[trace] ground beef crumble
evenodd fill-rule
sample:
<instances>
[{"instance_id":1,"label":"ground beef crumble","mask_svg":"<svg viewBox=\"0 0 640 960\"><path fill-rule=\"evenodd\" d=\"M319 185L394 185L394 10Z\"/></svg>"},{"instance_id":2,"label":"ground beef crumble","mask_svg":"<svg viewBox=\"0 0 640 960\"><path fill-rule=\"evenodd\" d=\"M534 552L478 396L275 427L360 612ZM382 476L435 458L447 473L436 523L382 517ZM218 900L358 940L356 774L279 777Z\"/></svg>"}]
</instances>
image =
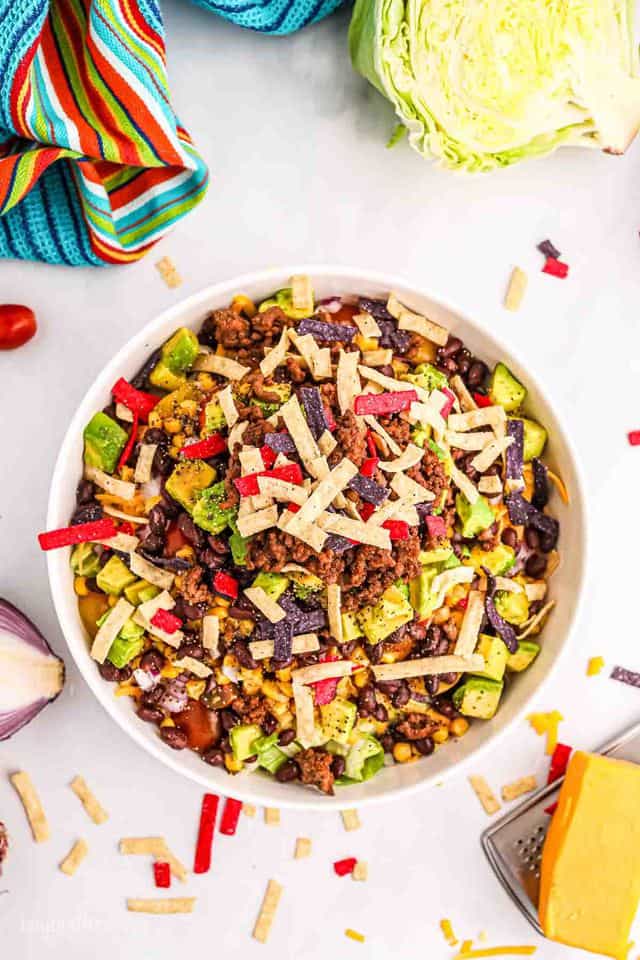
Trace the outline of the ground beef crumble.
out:
<instances>
[{"instance_id":1,"label":"ground beef crumble","mask_svg":"<svg viewBox=\"0 0 640 960\"><path fill-rule=\"evenodd\" d=\"M332 756L325 751L315 748L310 748L302 751L296 755L295 760L300 770L300 778L303 784L317 786L323 793L333 794L334 775L332 771Z\"/></svg>"}]
</instances>

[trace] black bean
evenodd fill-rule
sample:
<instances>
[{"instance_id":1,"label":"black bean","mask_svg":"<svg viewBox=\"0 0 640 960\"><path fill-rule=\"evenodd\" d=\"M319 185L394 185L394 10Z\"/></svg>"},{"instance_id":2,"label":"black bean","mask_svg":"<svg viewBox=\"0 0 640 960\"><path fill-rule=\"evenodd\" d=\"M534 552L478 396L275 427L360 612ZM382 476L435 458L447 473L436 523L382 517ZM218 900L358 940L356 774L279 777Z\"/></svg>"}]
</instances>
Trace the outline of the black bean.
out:
<instances>
[{"instance_id":1,"label":"black bean","mask_svg":"<svg viewBox=\"0 0 640 960\"><path fill-rule=\"evenodd\" d=\"M205 653L204 649L200 643L183 643L178 650L179 658L190 657L200 661L204 659Z\"/></svg>"},{"instance_id":2,"label":"black bean","mask_svg":"<svg viewBox=\"0 0 640 960\"><path fill-rule=\"evenodd\" d=\"M383 704L377 704L373 713L374 718L379 722L382 723L386 722L388 719L388 714L387 710Z\"/></svg>"},{"instance_id":3,"label":"black bean","mask_svg":"<svg viewBox=\"0 0 640 960\"><path fill-rule=\"evenodd\" d=\"M78 506L87 504L93 501L95 494L95 489L94 484L84 478L78 485L76 495L76 502Z\"/></svg>"},{"instance_id":4,"label":"black bean","mask_svg":"<svg viewBox=\"0 0 640 960\"><path fill-rule=\"evenodd\" d=\"M355 650L358 645L358 640L353 640L348 642L341 645L340 649L342 654L345 659L350 659L351 655Z\"/></svg>"},{"instance_id":5,"label":"black bean","mask_svg":"<svg viewBox=\"0 0 640 960\"><path fill-rule=\"evenodd\" d=\"M184 598L180 596L176 598L176 603L173 612L184 621L201 619L207 608L207 603L195 604L190 604L185 601Z\"/></svg>"},{"instance_id":6,"label":"black bean","mask_svg":"<svg viewBox=\"0 0 640 960\"><path fill-rule=\"evenodd\" d=\"M378 664L382 658L383 653L384 649L383 643L379 643L369 647L368 653L370 662L373 664Z\"/></svg>"},{"instance_id":7,"label":"black bean","mask_svg":"<svg viewBox=\"0 0 640 960\"><path fill-rule=\"evenodd\" d=\"M458 365L459 373L464 377L469 371L471 364L471 360L467 357L458 358Z\"/></svg>"},{"instance_id":8,"label":"black bean","mask_svg":"<svg viewBox=\"0 0 640 960\"><path fill-rule=\"evenodd\" d=\"M101 519L103 516L103 510L101 505L95 501L81 506L77 509L72 516L70 523L72 525L76 525Z\"/></svg>"},{"instance_id":9,"label":"black bean","mask_svg":"<svg viewBox=\"0 0 640 960\"><path fill-rule=\"evenodd\" d=\"M386 733L379 738L380 742L383 747L384 751L388 753L392 751L394 743L394 739L392 735L388 733Z\"/></svg>"},{"instance_id":10,"label":"black bean","mask_svg":"<svg viewBox=\"0 0 640 960\"><path fill-rule=\"evenodd\" d=\"M160 358L161 349L153 351L135 375L130 381L136 389L141 389L148 388L149 384L148 379L151 372Z\"/></svg>"},{"instance_id":11,"label":"black bean","mask_svg":"<svg viewBox=\"0 0 640 960\"><path fill-rule=\"evenodd\" d=\"M458 365L456 361L452 358L444 359L443 366L448 373L452 375L458 373Z\"/></svg>"},{"instance_id":12,"label":"black bean","mask_svg":"<svg viewBox=\"0 0 640 960\"><path fill-rule=\"evenodd\" d=\"M146 652L142 657L140 663L141 669L151 673L159 673L163 668L165 661L164 656L157 650L153 649Z\"/></svg>"},{"instance_id":13,"label":"black bean","mask_svg":"<svg viewBox=\"0 0 640 960\"><path fill-rule=\"evenodd\" d=\"M450 700L439 698L433 701L433 706L435 710L450 719L454 719L460 715L453 705Z\"/></svg>"},{"instance_id":14,"label":"black bean","mask_svg":"<svg viewBox=\"0 0 640 960\"><path fill-rule=\"evenodd\" d=\"M437 676L427 676L424 680L426 691L432 696L436 694L439 684L439 680Z\"/></svg>"},{"instance_id":15,"label":"black bean","mask_svg":"<svg viewBox=\"0 0 640 960\"><path fill-rule=\"evenodd\" d=\"M231 709L223 709L220 713L220 719L224 730L228 732L239 723L239 718Z\"/></svg>"},{"instance_id":16,"label":"black bean","mask_svg":"<svg viewBox=\"0 0 640 960\"><path fill-rule=\"evenodd\" d=\"M114 682L119 680L119 669L112 664L111 662L106 660L101 664L99 666L99 672L103 679L110 682Z\"/></svg>"},{"instance_id":17,"label":"black bean","mask_svg":"<svg viewBox=\"0 0 640 960\"><path fill-rule=\"evenodd\" d=\"M441 353L442 357L447 358L453 357L463 346L462 340L460 338L450 335L445 346L441 347Z\"/></svg>"},{"instance_id":18,"label":"black bean","mask_svg":"<svg viewBox=\"0 0 640 960\"><path fill-rule=\"evenodd\" d=\"M514 528L506 528L502 533L501 537L502 543L508 546L515 550L518 540L517 534Z\"/></svg>"},{"instance_id":19,"label":"black bean","mask_svg":"<svg viewBox=\"0 0 640 960\"><path fill-rule=\"evenodd\" d=\"M285 669L292 664L292 658L288 658L287 660L280 660L272 659L271 666L273 671L277 671Z\"/></svg>"},{"instance_id":20,"label":"black bean","mask_svg":"<svg viewBox=\"0 0 640 960\"><path fill-rule=\"evenodd\" d=\"M149 706L143 704L138 707L137 714L139 718L146 722L159 724L164 718L164 714L161 708Z\"/></svg>"},{"instance_id":21,"label":"black bean","mask_svg":"<svg viewBox=\"0 0 640 960\"><path fill-rule=\"evenodd\" d=\"M287 729L280 732L278 738L278 745L282 746L286 746L292 743L295 739L295 731L291 729Z\"/></svg>"},{"instance_id":22,"label":"black bean","mask_svg":"<svg viewBox=\"0 0 640 960\"><path fill-rule=\"evenodd\" d=\"M160 730L161 739L174 750L182 750L188 745L188 736L184 731L176 727L162 727Z\"/></svg>"},{"instance_id":23,"label":"black bean","mask_svg":"<svg viewBox=\"0 0 640 960\"><path fill-rule=\"evenodd\" d=\"M242 641L236 641L233 646L233 652L241 666L247 669L252 670L257 668L258 664L252 656L247 645Z\"/></svg>"},{"instance_id":24,"label":"black bean","mask_svg":"<svg viewBox=\"0 0 640 960\"><path fill-rule=\"evenodd\" d=\"M525 572L529 577L536 578L541 577L545 572L547 565L547 559L543 554L533 553L527 560L525 564Z\"/></svg>"},{"instance_id":25,"label":"black bean","mask_svg":"<svg viewBox=\"0 0 640 960\"><path fill-rule=\"evenodd\" d=\"M150 428L146 430L144 437L146 443L159 445L161 446L168 445L169 439L167 434L161 428Z\"/></svg>"},{"instance_id":26,"label":"black bean","mask_svg":"<svg viewBox=\"0 0 640 960\"><path fill-rule=\"evenodd\" d=\"M394 707L400 708L406 705L410 698L410 692L408 687L404 682L402 684L396 693L391 696L392 703Z\"/></svg>"},{"instance_id":27,"label":"black bean","mask_svg":"<svg viewBox=\"0 0 640 960\"><path fill-rule=\"evenodd\" d=\"M417 621L413 621L408 627L408 634L414 639L420 642L425 639L427 630L426 625Z\"/></svg>"},{"instance_id":28,"label":"black bean","mask_svg":"<svg viewBox=\"0 0 640 960\"><path fill-rule=\"evenodd\" d=\"M554 533L539 532L540 544L540 550L544 553L549 553L555 548L557 541L557 535Z\"/></svg>"},{"instance_id":29,"label":"black bean","mask_svg":"<svg viewBox=\"0 0 640 960\"><path fill-rule=\"evenodd\" d=\"M212 535L208 535L207 540L210 547L213 551L221 555L229 554L230 550L228 542L219 537L216 537Z\"/></svg>"},{"instance_id":30,"label":"black bean","mask_svg":"<svg viewBox=\"0 0 640 960\"><path fill-rule=\"evenodd\" d=\"M424 756L427 756L433 753L435 745L433 739L431 737L427 737L414 741L415 748Z\"/></svg>"},{"instance_id":31,"label":"black bean","mask_svg":"<svg viewBox=\"0 0 640 960\"><path fill-rule=\"evenodd\" d=\"M168 477L173 470L175 463L169 454L166 448L159 445L155 453L152 465L152 471L154 475L157 474L164 478Z\"/></svg>"},{"instance_id":32,"label":"black bean","mask_svg":"<svg viewBox=\"0 0 640 960\"><path fill-rule=\"evenodd\" d=\"M467 376L467 382L470 388L477 388L483 381L486 375L487 369L484 363L476 360L470 366Z\"/></svg>"},{"instance_id":33,"label":"black bean","mask_svg":"<svg viewBox=\"0 0 640 960\"><path fill-rule=\"evenodd\" d=\"M528 547L532 550L537 550L540 545L540 538L538 532L532 527L527 527L525 530L525 541Z\"/></svg>"},{"instance_id":34,"label":"black bean","mask_svg":"<svg viewBox=\"0 0 640 960\"><path fill-rule=\"evenodd\" d=\"M210 548L198 550L197 554L198 560L202 565L211 571L216 571L222 568L225 564L225 559Z\"/></svg>"},{"instance_id":35,"label":"black bean","mask_svg":"<svg viewBox=\"0 0 640 960\"><path fill-rule=\"evenodd\" d=\"M154 533L164 534L165 531L168 525L168 519L165 507L161 501L153 507L149 513L148 522L150 527Z\"/></svg>"},{"instance_id":36,"label":"black bean","mask_svg":"<svg viewBox=\"0 0 640 960\"><path fill-rule=\"evenodd\" d=\"M393 695L400 687L403 681L395 680L389 681L380 681L376 683L376 687L382 692L389 696Z\"/></svg>"},{"instance_id":37,"label":"black bean","mask_svg":"<svg viewBox=\"0 0 640 960\"><path fill-rule=\"evenodd\" d=\"M195 524L191 518L186 512L182 512L179 516L177 521L179 530L188 541L194 546L199 547L203 545L205 541L205 534Z\"/></svg>"},{"instance_id":38,"label":"black bean","mask_svg":"<svg viewBox=\"0 0 640 960\"><path fill-rule=\"evenodd\" d=\"M164 545L164 535L161 533L150 532L147 536L141 538L143 544L143 548L142 552L152 555L155 560L155 555L163 549Z\"/></svg>"},{"instance_id":39,"label":"black bean","mask_svg":"<svg viewBox=\"0 0 640 960\"><path fill-rule=\"evenodd\" d=\"M224 752L218 747L213 747L206 750L202 755L203 762L213 766L220 766L224 765Z\"/></svg>"},{"instance_id":40,"label":"black bean","mask_svg":"<svg viewBox=\"0 0 640 960\"><path fill-rule=\"evenodd\" d=\"M332 772L335 778L337 779L343 776L345 771L346 763L345 758L340 755L335 755L332 761L331 766Z\"/></svg>"},{"instance_id":41,"label":"black bean","mask_svg":"<svg viewBox=\"0 0 640 960\"><path fill-rule=\"evenodd\" d=\"M373 714L376 708L376 703L374 689L370 683L361 689L358 701L359 713L364 716L371 714Z\"/></svg>"},{"instance_id":42,"label":"black bean","mask_svg":"<svg viewBox=\"0 0 640 960\"><path fill-rule=\"evenodd\" d=\"M266 736L267 735L271 735L277 729L278 723L277 719L271 714L267 713L262 723L262 728Z\"/></svg>"},{"instance_id":43,"label":"black bean","mask_svg":"<svg viewBox=\"0 0 640 960\"><path fill-rule=\"evenodd\" d=\"M297 764L293 760L289 760L282 765L275 773L275 777L277 781L283 783L290 782L298 778L299 774L299 769Z\"/></svg>"}]
</instances>

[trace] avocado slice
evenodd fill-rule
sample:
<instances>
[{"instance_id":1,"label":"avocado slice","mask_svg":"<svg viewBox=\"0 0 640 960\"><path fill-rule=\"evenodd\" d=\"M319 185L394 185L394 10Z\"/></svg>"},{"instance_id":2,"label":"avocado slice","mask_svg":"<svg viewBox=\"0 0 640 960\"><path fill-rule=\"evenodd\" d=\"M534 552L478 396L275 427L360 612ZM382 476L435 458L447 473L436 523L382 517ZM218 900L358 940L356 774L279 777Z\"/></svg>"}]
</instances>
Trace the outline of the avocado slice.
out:
<instances>
[{"instance_id":1,"label":"avocado slice","mask_svg":"<svg viewBox=\"0 0 640 960\"><path fill-rule=\"evenodd\" d=\"M324 587L323 581L312 573L305 573L293 572L289 575L292 582L294 595L297 599L306 600L312 595L321 591Z\"/></svg>"},{"instance_id":2,"label":"avocado slice","mask_svg":"<svg viewBox=\"0 0 640 960\"><path fill-rule=\"evenodd\" d=\"M512 412L521 406L527 394L526 388L521 384L504 363L499 362L494 369L491 378L489 390L489 395L492 403L502 406L508 412Z\"/></svg>"},{"instance_id":3,"label":"avocado slice","mask_svg":"<svg viewBox=\"0 0 640 960\"><path fill-rule=\"evenodd\" d=\"M266 736L262 736L255 740L252 745L253 750L258 756L258 766L273 774L287 761L287 755L277 746L278 734L276 733Z\"/></svg>"},{"instance_id":4,"label":"avocado slice","mask_svg":"<svg viewBox=\"0 0 640 960\"><path fill-rule=\"evenodd\" d=\"M141 653L144 645L144 628L136 624L129 618L125 623L114 641L108 653L107 658L113 665L121 669L125 666L133 659Z\"/></svg>"},{"instance_id":5,"label":"avocado slice","mask_svg":"<svg viewBox=\"0 0 640 960\"><path fill-rule=\"evenodd\" d=\"M162 361L171 373L179 376L185 374L193 365L199 351L199 342L194 332L186 327L178 329L162 347L161 356Z\"/></svg>"},{"instance_id":6,"label":"avocado slice","mask_svg":"<svg viewBox=\"0 0 640 960\"><path fill-rule=\"evenodd\" d=\"M160 589L154 585L143 579L140 579L125 588L124 593L127 600L136 606L156 596L160 593Z\"/></svg>"},{"instance_id":7,"label":"avocado slice","mask_svg":"<svg viewBox=\"0 0 640 960\"><path fill-rule=\"evenodd\" d=\"M206 437L227 427L226 419L219 402L215 397L207 403L204 409L204 418L205 420L202 435Z\"/></svg>"},{"instance_id":8,"label":"avocado slice","mask_svg":"<svg viewBox=\"0 0 640 960\"><path fill-rule=\"evenodd\" d=\"M416 366L413 373L404 375L402 379L420 387L430 392L437 389L441 389L448 386L448 380L447 376L432 365L428 363L422 363Z\"/></svg>"},{"instance_id":9,"label":"avocado slice","mask_svg":"<svg viewBox=\"0 0 640 960\"><path fill-rule=\"evenodd\" d=\"M518 592L497 591L494 600L495 606L497 611L502 618L510 623L517 625L523 624L529 618L529 601L524 591Z\"/></svg>"},{"instance_id":10,"label":"avocado slice","mask_svg":"<svg viewBox=\"0 0 640 960\"><path fill-rule=\"evenodd\" d=\"M184 377L173 373L161 359L154 367L149 376L149 382L155 387L169 391L174 391L186 382Z\"/></svg>"},{"instance_id":11,"label":"avocado slice","mask_svg":"<svg viewBox=\"0 0 640 960\"><path fill-rule=\"evenodd\" d=\"M343 640L344 644L350 642L363 636L363 633L359 625L356 614L352 612L345 612L341 614L342 626Z\"/></svg>"},{"instance_id":12,"label":"avocado slice","mask_svg":"<svg viewBox=\"0 0 640 960\"><path fill-rule=\"evenodd\" d=\"M494 513L488 502L483 496L479 496L475 503L471 504L462 493L457 493L456 498L456 510L462 524L462 537L470 539L488 528L494 523L495 517Z\"/></svg>"},{"instance_id":13,"label":"avocado slice","mask_svg":"<svg viewBox=\"0 0 640 960\"><path fill-rule=\"evenodd\" d=\"M477 676L471 676L453 692L453 704L463 715L474 718L487 720L492 718L497 710L503 689L503 682Z\"/></svg>"},{"instance_id":14,"label":"avocado slice","mask_svg":"<svg viewBox=\"0 0 640 960\"><path fill-rule=\"evenodd\" d=\"M521 672L531 665L540 652L540 645L534 641L524 640L518 642L518 647L515 653L509 655L506 666L508 670L516 672Z\"/></svg>"},{"instance_id":15,"label":"avocado slice","mask_svg":"<svg viewBox=\"0 0 640 960\"><path fill-rule=\"evenodd\" d=\"M504 675L509 654L507 647L500 637L481 634L479 640L476 651L484 658L485 664L484 670L478 671L478 676L484 677L496 681L501 681Z\"/></svg>"},{"instance_id":16,"label":"avocado slice","mask_svg":"<svg viewBox=\"0 0 640 960\"><path fill-rule=\"evenodd\" d=\"M94 544L89 542L83 542L75 546L72 553L70 561L71 567L75 574L79 576L90 577L94 577L98 572L100 568L100 558L94 550Z\"/></svg>"},{"instance_id":17,"label":"avocado slice","mask_svg":"<svg viewBox=\"0 0 640 960\"><path fill-rule=\"evenodd\" d=\"M259 313L265 312L275 306L278 306L278 301L274 298L268 298L260 303L258 309Z\"/></svg>"},{"instance_id":18,"label":"avocado slice","mask_svg":"<svg viewBox=\"0 0 640 960\"><path fill-rule=\"evenodd\" d=\"M187 512L192 513L204 489L208 488L216 478L216 471L202 460L195 459L187 460L178 463L166 481L166 489L170 496L184 507Z\"/></svg>"},{"instance_id":19,"label":"avocado slice","mask_svg":"<svg viewBox=\"0 0 640 960\"><path fill-rule=\"evenodd\" d=\"M221 505L227 498L224 481L220 481L202 491L193 508L192 515L194 522L203 529L215 535L220 533L237 517L237 510L235 506L222 507Z\"/></svg>"},{"instance_id":20,"label":"avocado slice","mask_svg":"<svg viewBox=\"0 0 640 960\"><path fill-rule=\"evenodd\" d=\"M435 599L431 592L431 587L434 579L439 570L439 565L430 565L423 568L418 576L409 582L411 604L416 613L419 620L423 620L429 617L433 612Z\"/></svg>"},{"instance_id":21,"label":"avocado slice","mask_svg":"<svg viewBox=\"0 0 640 960\"><path fill-rule=\"evenodd\" d=\"M421 551L419 555L419 563L424 566L433 564L446 562L453 554L453 548L446 546L427 551Z\"/></svg>"},{"instance_id":22,"label":"avocado slice","mask_svg":"<svg viewBox=\"0 0 640 960\"><path fill-rule=\"evenodd\" d=\"M99 588L105 593L118 596L129 586L135 582L136 577L118 556L113 555L102 568L98 573L96 577L96 582Z\"/></svg>"},{"instance_id":23,"label":"avocado slice","mask_svg":"<svg viewBox=\"0 0 640 960\"><path fill-rule=\"evenodd\" d=\"M480 547L474 547L470 554L470 558L475 569L479 571L482 567L486 567L494 576L500 576L507 572L515 563L515 551L511 548L504 544L500 543L493 550L484 552Z\"/></svg>"},{"instance_id":24,"label":"avocado slice","mask_svg":"<svg viewBox=\"0 0 640 960\"><path fill-rule=\"evenodd\" d=\"M345 761L345 776L351 780L360 781L370 779L384 766L384 750L381 744L374 736L366 734L361 737L350 749Z\"/></svg>"},{"instance_id":25,"label":"avocado slice","mask_svg":"<svg viewBox=\"0 0 640 960\"><path fill-rule=\"evenodd\" d=\"M261 588L272 599L276 602L288 588L290 582L289 578L282 574L265 572L260 572L253 581L252 586Z\"/></svg>"},{"instance_id":26,"label":"avocado slice","mask_svg":"<svg viewBox=\"0 0 640 960\"><path fill-rule=\"evenodd\" d=\"M89 466L93 466L110 474L114 473L120 456L128 438L126 431L113 419L103 412L97 412L85 427L83 432L84 444L84 462Z\"/></svg>"},{"instance_id":27,"label":"avocado slice","mask_svg":"<svg viewBox=\"0 0 640 960\"><path fill-rule=\"evenodd\" d=\"M536 457L540 457L544 450L547 439L547 432L545 428L535 421L524 417L520 418L524 425L523 458L526 463Z\"/></svg>"},{"instance_id":28,"label":"avocado slice","mask_svg":"<svg viewBox=\"0 0 640 960\"><path fill-rule=\"evenodd\" d=\"M291 288L284 288L275 293L275 305L279 306L288 317L299 320L307 318L312 314L306 309L298 309L293 306L292 292ZM260 306L260 312L263 312L263 303Z\"/></svg>"},{"instance_id":29,"label":"avocado slice","mask_svg":"<svg viewBox=\"0 0 640 960\"><path fill-rule=\"evenodd\" d=\"M364 607L358 614L358 622L368 642L374 644L383 640L401 626L413 620L414 611L410 602L396 586L392 585L383 594L375 605Z\"/></svg>"},{"instance_id":30,"label":"avocado slice","mask_svg":"<svg viewBox=\"0 0 640 960\"><path fill-rule=\"evenodd\" d=\"M234 758L239 761L243 761L257 753L255 743L262 735L262 731L259 725L253 724L241 724L233 727L229 733L229 739L232 749Z\"/></svg>"},{"instance_id":31,"label":"avocado slice","mask_svg":"<svg viewBox=\"0 0 640 960\"><path fill-rule=\"evenodd\" d=\"M331 703L320 707L322 735L328 740L333 740L342 744L347 744L356 720L357 708L355 703L336 696Z\"/></svg>"},{"instance_id":32,"label":"avocado slice","mask_svg":"<svg viewBox=\"0 0 640 960\"><path fill-rule=\"evenodd\" d=\"M426 424L417 424L412 426L410 432L411 442L418 447L424 448L431 435L431 427Z\"/></svg>"}]
</instances>

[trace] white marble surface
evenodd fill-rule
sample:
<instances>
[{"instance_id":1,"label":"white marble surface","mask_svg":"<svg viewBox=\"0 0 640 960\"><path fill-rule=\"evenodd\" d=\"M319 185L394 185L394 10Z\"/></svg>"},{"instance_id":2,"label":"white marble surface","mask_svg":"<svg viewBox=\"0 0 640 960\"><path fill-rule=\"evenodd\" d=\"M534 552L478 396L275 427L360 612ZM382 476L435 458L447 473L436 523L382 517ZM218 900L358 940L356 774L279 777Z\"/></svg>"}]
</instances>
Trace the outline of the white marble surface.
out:
<instances>
[{"instance_id":1,"label":"white marble surface","mask_svg":"<svg viewBox=\"0 0 640 960\"><path fill-rule=\"evenodd\" d=\"M96 372L135 330L165 306L217 279L286 261L334 262L398 272L454 301L510 341L541 375L583 457L590 508L591 548L587 605L574 634L574 651L549 686L538 708L563 710L562 740L590 748L640 716L640 694L606 678L586 679L585 664L592 653L640 669L635 612L638 522L634 501L640 478L640 453L626 445L625 430L640 426L637 386L640 369L640 209L639 144L623 159L573 152L481 179L465 179L435 170L402 145L389 152L383 147L395 123L385 103L351 72L347 59L345 13L292 39L270 39L246 33L176 0L166 3L170 74L177 108L211 167L212 184L206 201L143 262L127 268L73 271L30 264L0 263L1 300L28 303L38 311L38 338L20 352L0 356L0 389L3 457L0 479L0 592L32 614L61 653L65 648L51 608L44 561L34 538L44 521L49 478L67 420ZM125 914L124 896L153 896L149 862L119 857L115 846L120 835L161 833L188 863L191 859L201 791L150 760L110 722L70 665L66 691L46 715L0 749L0 814L13 834L13 853L0 887L1 956L17 960L156 957L169 960L189 950L204 956L327 958L450 957L437 925L447 915L460 935L475 937L484 929L491 943L535 943L542 960L568 957L570 952L537 939L494 880L480 852L478 837L487 820L466 782L458 780L390 806L364 812L361 832L346 834L336 816L285 814L279 829L243 818L236 839L217 838L212 874L191 880L184 892L198 896L197 912L190 918L148 918ZM479 769L497 787L505 781L547 768L541 742L524 723ZM54 834L48 845L34 846L6 775L19 766L31 771L50 816ZM274 875L286 888L269 944L261 947L249 936L266 880ZM88 779L112 815L106 827L91 825L66 785L78 771ZM565 283L542 275L535 243L547 235L561 247L573 269ZM508 315L500 306L508 274L515 262L530 272L530 288L520 314ZM370 862L370 881L365 885L332 877L331 861L351 853ZM74 880L57 873L56 865L79 834L88 839L92 854ZM175 293L164 287L152 265L163 253L174 258L186 282ZM314 857L298 864L291 859L296 835L313 837ZM343 937L347 925L367 934L363 947Z\"/></svg>"}]
</instances>

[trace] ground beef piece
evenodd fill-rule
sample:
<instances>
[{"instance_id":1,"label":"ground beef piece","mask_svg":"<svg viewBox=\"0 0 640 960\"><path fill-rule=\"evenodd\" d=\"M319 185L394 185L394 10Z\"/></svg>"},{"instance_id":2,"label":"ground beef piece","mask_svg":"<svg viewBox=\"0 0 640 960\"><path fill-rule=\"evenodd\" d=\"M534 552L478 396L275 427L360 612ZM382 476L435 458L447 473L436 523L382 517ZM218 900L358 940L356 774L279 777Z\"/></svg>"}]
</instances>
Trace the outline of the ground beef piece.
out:
<instances>
[{"instance_id":1,"label":"ground beef piece","mask_svg":"<svg viewBox=\"0 0 640 960\"><path fill-rule=\"evenodd\" d=\"M252 570L256 569L268 572L280 572L285 564L291 561L304 564L312 557L316 555L312 548L300 540L282 532L271 529L255 535L250 540L247 546L247 569Z\"/></svg>"},{"instance_id":2,"label":"ground beef piece","mask_svg":"<svg viewBox=\"0 0 640 960\"><path fill-rule=\"evenodd\" d=\"M233 703L233 710L240 716L245 724L251 724L262 725L268 712L268 706L266 701L258 695L253 695L249 696L239 696Z\"/></svg>"},{"instance_id":3,"label":"ground beef piece","mask_svg":"<svg viewBox=\"0 0 640 960\"><path fill-rule=\"evenodd\" d=\"M213 603L214 597L207 585L201 582L205 571L200 565L195 565L182 576L182 584L181 593L185 601L189 604L207 603L209 604Z\"/></svg>"},{"instance_id":4,"label":"ground beef piece","mask_svg":"<svg viewBox=\"0 0 640 960\"><path fill-rule=\"evenodd\" d=\"M320 387L320 391L323 402L325 404L333 409L338 409L337 392L337 387L336 383L332 381L324 382Z\"/></svg>"},{"instance_id":5,"label":"ground beef piece","mask_svg":"<svg viewBox=\"0 0 640 960\"><path fill-rule=\"evenodd\" d=\"M225 495L225 500L220 502L220 509L224 509L238 505L240 497L233 481L241 476L241 466L238 455L242 445L237 444L229 459L224 479Z\"/></svg>"},{"instance_id":6,"label":"ground beef piece","mask_svg":"<svg viewBox=\"0 0 640 960\"><path fill-rule=\"evenodd\" d=\"M200 338L203 342L210 343L214 341L227 348L234 349L244 346L248 346L251 342L250 334L251 326L250 321L240 314L231 309L220 309L212 312L204 321Z\"/></svg>"},{"instance_id":7,"label":"ground beef piece","mask_svg":"<svg viewBox=\"0 0 640 960\"><path fill-rule=\"evenodd\" d=\"M443 491L449 488L449 481L443 464L438 457L431 449L426 448L421 462L407 471L407 475L435 494L436 502L438 502Z\"/></svg>"},{"instance_id":8,"label":"ground beef piece","mask_svg":"<svg viewBox=\"0 0 640 960\"><path fill-rule=\"evenodd\" d=\"M429 736L437 729L437 725L429 718L423 715L414 713L410 713L405 720L395 726L397 731L408 740L419 740Z\"/></svg>"},{"instance_id":9,"label":"ground beef piece","mask_svg":"<svg viewBox=\"0 0 640 960\"><path fill-rule=\"evenodd\" d=\"M349 410L337 419L334 436L338 445L331 455L329 462L333 465L346 456L357 466L361 466L367 456L366 429L362 426L353 412Z\"/></svg>"},{"instance_id":10,"label":"ground beef piece","mask_svg":"<svg viewBox=\"0 0 640 960\"><path fill-rule=\"evenodd\" d=\"M404 448L410 442L411 434L411 428L408 422L397 417L379 417L379 422L393 439Z\"/></svg>"},{"instance_id":11,"label":"ground beef piece","mask_svg":"<svg viewBox=\"0 0 640 960\"><path fill-rule=\"evenodd\" d=\"M326 584L339 582L345 565L344 559L332 550L327 549L318 554L314 554L306 564L308 569L322 580Z\"/></svg>"},{"instance_id":12,"label":"ground beef piece","mask_svg":"<svg viewBox=\"0 0 640 960\"><path fill-rule=\"evenodd\" d=\"M300 769L301 780L303 784L314 785L326 794L333 795L334 775L332 771L332 756L325 751L317 748L310 748L297 753L295 760Z\"/></svg>"},{"instance_id":13,"label":"ground beef piece","mask_svg":"<svg viewBox=\"0 0 640 960\"><path fill-rule=\"evenodd\" d=\"M307 379L307 369L301 357L294 356L286 358L286 366L291 381L296 384L301 384Z\"/></svg>"},{"instance_id":14,"label":"ground beef piece","mask_svg":"<svg viewBox=\"0 0 640 960\"><path fill-rule=\"evenodd\" d=\"M262 419L259 419L254 422L250 423L243 434L243 443L246 445L260 447L264 444L265 435L273 431L272 425L268 424Z\"/></svg>"},{"instance_id":15,"label":"ground beef piece","mask_svg":"<svg viewBox=\"0 0 640 960\"><path fill-rule=\"evenodd\" d=\"M392 551L364 545L355 548L344 555L346 566L342 576L343 596L343 609L352 610L367 604L375 603L386 589L397 579L409 580L417 576L420 569L419 559L420 541L416 530L412 529L408 539L404 541L394 541Z\"/></svg>"},{"instance_id":16,"label":"ground beef piece","mask_svg":"<svg viewBox=\"0 0 640 960\"><path fill-rule=\"evenodd\" d=\"M289 321L286 315L279 306L273 306L262 312L258 312L251 320L252 339L263 341L266 346L271 346L279 339L284 327L288 325Z\"/></svg>"},{"instance_id":17,"label":"ground beef piece","mask_svg":"<svg viewBox=\"0 0 640 960\"><path fill-rule=\"evenodd\" d=\"M253 395L259 400L269 403L280 403L281 399L278 393L270 390L268 385L265 385L265 379L260 370L254 370L246 376L245 381L251 385Z\"/></svg>"}]
</instances>

